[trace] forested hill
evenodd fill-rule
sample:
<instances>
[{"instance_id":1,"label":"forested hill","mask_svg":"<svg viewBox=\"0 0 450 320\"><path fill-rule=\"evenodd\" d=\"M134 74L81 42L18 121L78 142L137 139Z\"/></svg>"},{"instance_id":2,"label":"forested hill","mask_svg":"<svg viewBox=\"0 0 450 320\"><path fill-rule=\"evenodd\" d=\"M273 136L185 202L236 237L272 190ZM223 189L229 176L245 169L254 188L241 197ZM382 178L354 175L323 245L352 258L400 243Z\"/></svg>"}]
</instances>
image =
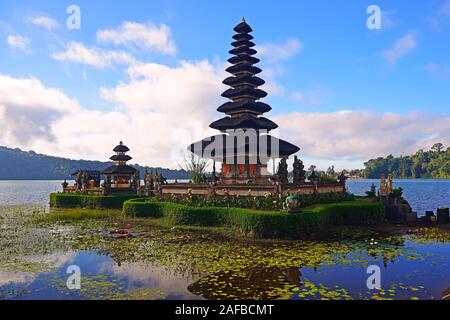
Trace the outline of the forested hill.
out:
<instances>
[{"instance_id":1,"label":"forested hill","mask_svg":"<svg viewBox=\"0 0 450 320\"><path fill-rule=\"evenodd\" d=\"M19 149L13 149L5 147L0 147L0 180L51 180L72 179L71 174L79 169L98 170L103 170L112 164L112 162L107 162L80 160L74 160L38 154L32 151L27 152ZM168 179L188 179L188 174L183 170L175 170L159 168L142 167L138 165L132 165L136 168L141 171L141 177L146 170L156 170Z\"/></svg>"},{"instance_id":2,"label":"forested hill","mask_svg":"<svg viewBox=\"0 0 450 320\"><path fill-rule=\"evenodd\" d=\"M445 149L442 143L436 143L429 151L419 150L414 155L395 157L391 155L385 158L372 159L365 163L364 176L367 178L374 178L379 179L383 172L386 176L391 173L396 178L450 178L450 148Z\"/></svg>"}]
</instances>

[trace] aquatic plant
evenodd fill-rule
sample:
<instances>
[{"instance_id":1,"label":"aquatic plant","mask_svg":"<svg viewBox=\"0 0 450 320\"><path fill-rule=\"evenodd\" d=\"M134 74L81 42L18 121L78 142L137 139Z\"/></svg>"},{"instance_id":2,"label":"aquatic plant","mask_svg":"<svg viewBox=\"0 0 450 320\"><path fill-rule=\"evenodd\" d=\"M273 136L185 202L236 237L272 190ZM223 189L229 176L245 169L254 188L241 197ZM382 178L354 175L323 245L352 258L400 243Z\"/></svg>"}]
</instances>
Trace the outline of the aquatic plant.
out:
<instances>
[{"instance_id":1,"label":"aquatic plant","mask_svg":"<svg viewBox=\"0 0 450 320\"><path fill-rule=\"evenodd\" d=\"M414 269L399 278L398 285L388 284L382 290L374 292L354 291L350 288L333 286L303 275L309 269L322 269L346 266L362 270L368 265L382 261L389 269L393 261L400 259L429 264L446 262L426 254L417 252L409 245L409 241L420 242L428 238L447 239L441 230L426 229L408 237L397 233L389 235L359 227L349 228L343 238L326 241L280 241L240 240L219 235L213 231L188 229L181 227L173 229L160 227L146 220L133 220L132 226L126 217L116 214L100 219L88 214L78 215L79 209L63 209L51 219L42 219L48 215L53 216L43 208L23 207L0 207L0 270L8 269L17 272L21 270L32 273L48 272L54 266L44 257L59 252L78 252L86 250L109 256L118 264L146 263L150 267L156 266L181 275L189 275L192 281L188 288L191 292L204 298L219 299L392 299L416 299L431 298L426 283L422 283L422 273L414 273ZM162 299L167 294L158 289L125 286L123 282L106 273L102 275L86 274L87 285L79 297L85 299ZM0 286L0 297L20 297L19 294L26 294L26 290L18 286L12 288ZM128 227L135 237L116 239L109 231ZM49 285L59 289L62 298L66 297L67 289L59 275ZM75 215L76 219L64 219L64 214L68 217Z\"/></svg>"}]
</instances>

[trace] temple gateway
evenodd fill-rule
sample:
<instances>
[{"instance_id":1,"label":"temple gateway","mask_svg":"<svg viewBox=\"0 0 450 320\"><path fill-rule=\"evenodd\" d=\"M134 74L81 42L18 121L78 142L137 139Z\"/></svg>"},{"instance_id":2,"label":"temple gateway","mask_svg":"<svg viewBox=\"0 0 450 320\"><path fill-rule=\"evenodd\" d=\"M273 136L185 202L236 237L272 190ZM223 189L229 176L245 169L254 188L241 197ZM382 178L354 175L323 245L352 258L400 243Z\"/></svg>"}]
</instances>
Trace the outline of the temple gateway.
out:
<instances>
[{"instance_id":1,"label":"temple gateway","mask_svg":"<svg viewBox=\"0 0 450 320\"><path fill-rule=\"evenodd\" d=\"M97 171L77 170L75 186L71 187L64 181L64 192L83 192L93 194L135 194L149 196L156 194L188 194L206 195L212 192L218 195L257 196L270 195L333 193L342 193L346 191L346 176L342 173L335 182L321 182L315 170L307 178L303 162L295 155L293 161L292 178L288 173L288 158L298 152L300 148L288 142L273 136L269 133L278 128L277 124L263 116L273 108L260 100L266 97L268 93L258 88L266 82L257 75L263 71L256 66L261 61L254 56L258 53L254 48L252 29L244 19L233 30L237 33L233 36L232 49L228 52L233 56L227 61L232 65L225 70L231 75L222 82L230 88L221 95L229 100L217 109L224 117L212 123L210 127L219 131L217 135L203 139L188 146L188 151L203 159L209 159L213 164L213 171L211 177L205 177L201 183L169 183L158 173L148 172L144 173L144 184L141 185L140 172L126 163L133 158L125 154L130 150L121 142L113 150L116 154L109 158L115 163L101 172ZM276 171L270 174L267 166L270 161L278 164ZM100 175L104 175L104 182L100 187ZM216 163L220 164L220 172L216 171Z\"/></svg>"}]
</instances>

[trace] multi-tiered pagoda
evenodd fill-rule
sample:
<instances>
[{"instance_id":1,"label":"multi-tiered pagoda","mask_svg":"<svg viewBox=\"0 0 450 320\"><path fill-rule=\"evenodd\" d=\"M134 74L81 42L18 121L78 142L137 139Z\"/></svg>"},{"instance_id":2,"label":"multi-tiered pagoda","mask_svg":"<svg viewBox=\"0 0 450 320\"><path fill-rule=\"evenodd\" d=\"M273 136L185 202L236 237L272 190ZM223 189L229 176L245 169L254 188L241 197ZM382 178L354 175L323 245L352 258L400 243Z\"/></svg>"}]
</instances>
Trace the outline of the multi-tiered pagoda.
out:
<instances>
[{"instance_id":1,"label":"multi-tiered pagoda","mask_svg":"<svg viewBox=\"0 0 450 320\"><path fill-rule=\"evenodd\" d=\"M130 149L120 141L119 145L116 146L113 150L116 154L110 157L110 160L114 161L114 164L101 172L105 177L104 185L105 193L113 192L130 193L136 191L135 180L139 178L134 176L138 173L137 169L136 169L126 164L133 158L126 154Z\"/></svg>"},{"instance_id":2,"label":"multi-tiered pagoda","mask_svg":"<svg viewBox=\"0 0 450 320\"><path fill-rule=\"evenodd\" d=\"M231 45L235 48L228 52L234 56L227 61L233 65L225 70L232 75L222 82L231 87L221 95L230 100L216 109L227 116L212 123L209 127L219 130L221 134L205 139L188 147L190 151L202 158L206 158L222 163L222 182L229 183L268 183L268 177L267 164L270 159L287 158L300 150L297 146L269 135L270 131L278 128L277 124L262 116L273 108L259 100L267 96L266 92L258 88L266 82L257 76L262 70L254 65L261 61L254 56L257 52L254 48L252 29L244 20L233 29L236 33L233 37L234 41Z\"/></svg>"}]
</instances>

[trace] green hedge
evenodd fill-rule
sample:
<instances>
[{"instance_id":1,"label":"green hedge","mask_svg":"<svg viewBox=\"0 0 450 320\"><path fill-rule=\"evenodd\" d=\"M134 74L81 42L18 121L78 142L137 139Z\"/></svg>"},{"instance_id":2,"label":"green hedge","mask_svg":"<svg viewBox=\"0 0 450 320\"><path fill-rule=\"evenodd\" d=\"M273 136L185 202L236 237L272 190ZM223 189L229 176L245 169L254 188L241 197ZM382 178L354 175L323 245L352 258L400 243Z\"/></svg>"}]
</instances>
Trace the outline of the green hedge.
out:
<instances>
[{"instance_id":1,"label":"green hedge","mask_svg":"<svg viewBox=\"0 0 450 320\"><path fill-rule=\"evenodd\" d=\"M170 225L205 226L227 226L246 235L263 238L295 238L309 236L313 233L320 233L329 225L366 225L379 223L385 220L385 212L384 205L380 202L367 202L360 200L342 203L317 205L312 206L297 214L293 214L277 211L265 211L237 208L213 207L194 207L168 202L161 202L154 200L144 200L140 199L125 201L122 212L129 217L142 217L163 218Z\"/></svg>"},{"instance_id":2,"label":"green hedge","mask_svg":"<svg viewBox=\"0 0 450 320\"><path fill-rule=\"evenodd\" d=\"M202 195L184 194L175 195L175 194L170 195L168 194L156 196L157 200L163 202L167 201L189 206L202 207L220 207L243 208L263 210L271 210L273 211L282 210L287 196L280 197L276 195L258 196L243 196L223 195L219 196L211 191L207 196ZM324 194L297 195L302 207L305 208L315 204L335 203L355 200L355 195L348 193L327 193Z\"/></svg>"},{"instance_id":3,"label":"green hedge","mask_svg":"<svg viewBox=\"0 0 450 320\"><path fill-rule=\"evenodd\" d=\"M50 206L58 208L76 208L99 209L122 209L124 202L128 200L138 198L138 195L117 195L99 196L95 196L84 194L53 193L50 196Z\"/></svg>"}]
</instances>

